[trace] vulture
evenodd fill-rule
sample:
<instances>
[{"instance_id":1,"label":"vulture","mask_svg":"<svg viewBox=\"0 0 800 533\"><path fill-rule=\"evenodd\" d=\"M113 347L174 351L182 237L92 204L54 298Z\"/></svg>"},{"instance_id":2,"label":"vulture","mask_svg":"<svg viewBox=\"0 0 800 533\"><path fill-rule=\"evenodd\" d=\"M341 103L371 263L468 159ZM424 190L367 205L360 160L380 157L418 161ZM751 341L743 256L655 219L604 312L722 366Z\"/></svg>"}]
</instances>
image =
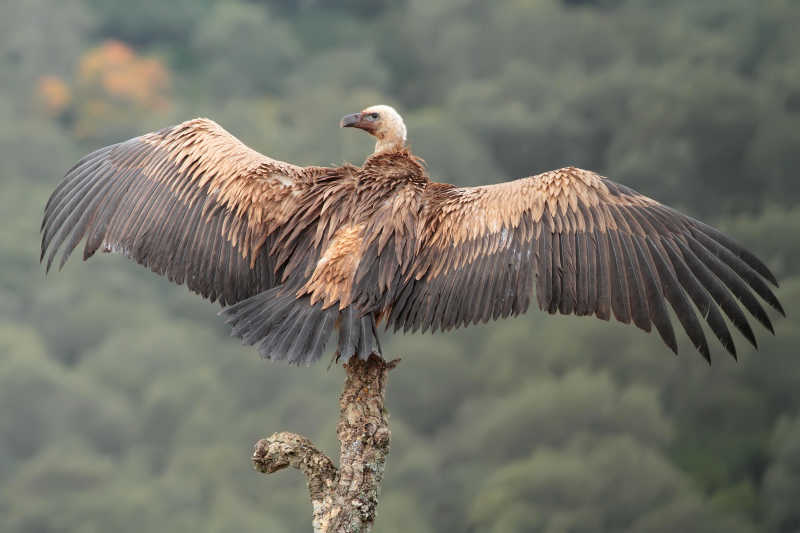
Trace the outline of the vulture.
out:
<instances>
[{"instance_id":1,"label":"vulture","mask_svg":"<svg viewBox=\"0 0 800 533\"><path fill-rule=\"evenodd\" d=\"M220 313L243 343L256 346L263 358L307 365L319 359L332 332L338 336L335 358L381 356L376 326L410 331L441 331L525 313L535 292L537 306L545 312L614 319L648 331L654 328L669 348L678 353L671 312L695 347L710 363L710 353L702 322L735 359L736 350L728 323L756 347L756 340L745 311L774 334L762 302L785 314L769 285L778 286L775 277L756 256L714 228L589 170L568 167L494 185L460 187L430 180L424 162L408 149L405 122L391 106L377 105L343 117L339 126L364 130L377 139L374 150L361 166L303 167L270 158L248 147L212 120L199 118L109 146L87 155L69 170L46 204L42 225L41 258L48 272L60 249L60 267L82 240L84 260L101 251L119 253L224 307Z\"/></svg>"}]
</instances>

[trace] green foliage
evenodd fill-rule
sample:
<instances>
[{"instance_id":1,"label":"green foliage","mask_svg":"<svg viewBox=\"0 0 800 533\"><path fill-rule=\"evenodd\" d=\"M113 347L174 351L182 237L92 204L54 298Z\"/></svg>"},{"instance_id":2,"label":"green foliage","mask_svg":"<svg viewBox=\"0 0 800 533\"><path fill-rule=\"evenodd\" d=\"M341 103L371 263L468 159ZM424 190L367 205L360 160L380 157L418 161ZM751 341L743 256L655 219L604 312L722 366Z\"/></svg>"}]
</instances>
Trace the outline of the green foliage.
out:
<instances>
[{"instance_id":1,"label":"green foliage","mask_svg":"<svg viewBox=\"0 0 800 533\"><path fill-rule=\"evenodd\" d=\"M291 471L264 478L251 470L248 453L255 440L281 429L302 432L335 456L336 398L343 379L340 367L289 368L260 361L252 349L238 346L215 315L215 307L120 257L102 257L81 265L80 250L62 272L44 277L38 263L38 227L43 206L60 176L88 150L195 116L211 116L251 146L277 158L305 164L359 163L374 144L367 136L337 128L340 116L380 101L397 105L407 120L410 142L436 179L472 186L571 164L589 167L715 224L764 258L782 282L778 293L789 317L775 319L775 338L760 329L758 353L738 335L739 363L715 349L711 368L681 338L677 359L655 337L616 323L539 313L443 335L385 336L386 353L404 360L391 375L388 397L393 439L376 531L605 532L792 532L800 527L796 496L800 490L800 358L800 208L796 170L800 165L800 8L792 1L537 0L349 1L219 0L156 2L26 0L0 6L0 248L0 528L11 533L129 531L307 531L310 512L302 477ZM169 74L164 106L121 107L100 80L82 87L81 64L108 39L125 42L134 58ZM44 104L39 98L43 78L57 89ZM136 76L122 90L141 89ZM76 123L94 127L82 136Z\"/></svg>"},{"instance_id":2,"label":"green foliage","mask_svg":"<svg viewBox=\"0 0 800 533\"><path fill-rule=\"evenodd\" d=\"M98 21L94 32L98 37L119 39L135 45L162 45L172 48L181 48L193 34L197 25L208 18L210 9L216 0L180 0L167 3L156 0L147 0L137 3L136 9L131 9L131 5L124 2L108 2L101 0L87 0L83 2L87 8L96 14ZM174 51L180 53L179 49Z\"/></svg>"},{"instance_id":3,"label":"green foliage","mask_svg":"<svg viewBox=\"0 0 800 533\"><path fill-rule=\"evenodd\" d=\"M772 445L774 460L765 476L763 493L767 522L775 531L788 531L795 530L800 524L800 515L793 495L797 494L800 486L800 418L796 417L781 418L775 429Z\"/></svg>"},{"instance_id":4,"label":"green foliage","mask_svg":"<svg viewBox=\"0 0 800 533\"><path fill-rule=\"evenodd\" d=\"M207 86L217 91L216 97L234 97L243 95L275 92L280 86L287 71L301 56L301 50L285 22L277 21L263 9L249 5L230 2L216 4L208 15L202 19L191 38L195 54L198 58L198 76L207 78Z\"/></svg>"},{"instance_id":5,"label":"green foliage","mask_svg":"<svg viewBox=\"0 0 800 533\"><path fill-rule=\"evenodd\" d=\"M495 533L526 531L547 533L565 531L578 533L600 531L673 531L678 523L685 523L694 531L748 531L743 527L732 528L700 504L702 497L694 492L688 480L656 451L625 437L598 438L593 436L576 438L565 446L558 448L543 447L535 450L529 459L511 463L491 475L479 493L471 514L471 520L483 530Z\"/></svg>"}]
</instances>

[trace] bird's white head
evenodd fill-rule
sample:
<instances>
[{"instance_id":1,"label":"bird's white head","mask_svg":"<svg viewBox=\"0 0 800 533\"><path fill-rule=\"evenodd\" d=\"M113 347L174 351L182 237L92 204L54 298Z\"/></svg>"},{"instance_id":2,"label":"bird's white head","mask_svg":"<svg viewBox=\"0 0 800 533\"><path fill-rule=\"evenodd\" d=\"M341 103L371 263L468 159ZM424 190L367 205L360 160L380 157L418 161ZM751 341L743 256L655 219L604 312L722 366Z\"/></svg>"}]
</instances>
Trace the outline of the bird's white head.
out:
<instances>
[{"instance_id":1,"label":"bird's white head","mask_svg":"<svg viewBox=\"0 0 800 533\"><path fill-rule=\"evenodd\" d=\"M357 113L347 115L340 120L340 127L353 127L362 129L377 138L374 153L398 150L405 146L407 131L403 120L399 113L392 107L387 105L373 105Z\"/></svg>"}]
</instances>

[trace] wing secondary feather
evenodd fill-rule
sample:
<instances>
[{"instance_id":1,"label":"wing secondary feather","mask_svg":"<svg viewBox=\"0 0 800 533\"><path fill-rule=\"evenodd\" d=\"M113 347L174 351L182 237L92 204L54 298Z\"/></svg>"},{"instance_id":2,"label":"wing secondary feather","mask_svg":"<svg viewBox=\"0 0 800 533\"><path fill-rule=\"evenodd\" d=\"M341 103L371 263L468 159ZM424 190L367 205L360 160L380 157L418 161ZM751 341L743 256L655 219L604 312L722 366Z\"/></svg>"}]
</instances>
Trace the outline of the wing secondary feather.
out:
<instances>
[{"instance_id":1,"label":"wing secondary feather","mask_svg":"<svg viewBox=\"0 0 800 533\"><path fill-rule=\"evenodd\" d=\"M711 356L701 323L705 321L729 353L737 355L723 315L755 345L755 339L742 307L771 332L770 320L756 295L780 313L784 312L768 284L777 284L764 263L716 230L636 192L589 171L570 167L506 183L470 188L436 185L426 200L419 250L415 257L407 283L390 304L389 323L404 330L449 329L525 312L534 286L539 307L550 313L593 315L606 320L613 314L616 319L648 331L654 327L668 347L677 352L677 343L667 308L671 308L692 343L707 360Z\"/></svg>"},{"instance_id":2,"label":"wing secondary feather","mask_svg":"<svg viewBox=\"0 0 800 533\"><path fill-rule=\"evenodd\" d=\"M269 250L271 235L297 211L297 200L306 190L314 177L327 169L296 166L269 158L249 148L213 121L200 118L98 150L86 156L68 172L47 203L42 224L42 257L49 270L61 249L60 267L64 264L81 240L85 239L84 260L98 251L121 253L156 272L212 300L219 299L222 304L231 304L274 286L279 280L278 266L265 250Z\"/></svg>"}]
</instances>

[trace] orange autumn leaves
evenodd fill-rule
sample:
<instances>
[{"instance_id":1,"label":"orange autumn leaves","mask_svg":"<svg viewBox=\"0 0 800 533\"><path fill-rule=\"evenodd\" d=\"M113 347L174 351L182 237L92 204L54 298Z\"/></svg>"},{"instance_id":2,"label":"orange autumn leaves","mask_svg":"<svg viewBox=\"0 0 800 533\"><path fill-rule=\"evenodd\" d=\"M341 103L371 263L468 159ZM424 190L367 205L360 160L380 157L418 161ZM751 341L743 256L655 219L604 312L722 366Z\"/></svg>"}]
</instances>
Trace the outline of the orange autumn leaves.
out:
<instances>
[{"instance_id":1,"label":"orange autumn leaves","mask_svg":"<svg viewBox=\"0 0 800 533\"><path fill-rule=\"evenodd\" d=\"M163 109L168 104L165 94L169 86L169 74L165 66L158 59L138 56L130 47L118 41L108 41L98 47L90 50L81 59L78 69L78 81L87 91L99 90L98 98L104 96L109 99L136 105L149 109Z\"/></svg>"},{"instance_id":2,"label":"orange autumn leaves","mask_svg":"<svg viewBox=\"0 0 800 533\"><path fill-rule=\"evenodd\" d=\"M38 108L46 114L61 120L72 129L74 134L81 138L90 138L100 133L101 124L118 120L124 121L147 112L162 111L169 106L170 72L160 59L138 55L131 47L121 42L110 40L86 52L80 59L72 84L55 75L43 75L38 81L35 94Z\"/></svg>"},{"instance_id":3,"label":"orange autumn leaves","mask_svg":"<svg viewBox=\"0 0 800 533\"><path fill-rule=\"evenodd\" d=\"M72 94L69 87L60 77L51 75L46 75L39 78L37 85L36 94L39 105L49 116L58 116L63 113L70 103Z\"/></svg>"}]
</instances>

